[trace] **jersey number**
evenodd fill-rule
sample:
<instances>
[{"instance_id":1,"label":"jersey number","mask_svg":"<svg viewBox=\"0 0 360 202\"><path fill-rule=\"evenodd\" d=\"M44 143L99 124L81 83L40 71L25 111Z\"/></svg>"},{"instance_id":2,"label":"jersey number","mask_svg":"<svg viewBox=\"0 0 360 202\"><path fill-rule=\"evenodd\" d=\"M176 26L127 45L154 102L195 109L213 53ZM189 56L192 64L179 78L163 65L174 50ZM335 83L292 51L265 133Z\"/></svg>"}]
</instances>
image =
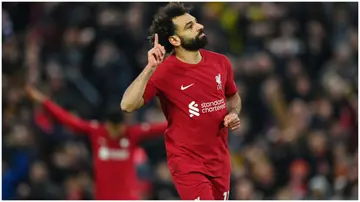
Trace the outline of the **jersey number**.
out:
<instances>
[{"instance_id":1,"label":"jersey number","mask_svg":"<svg viewBox=\"0 0 360 202\"><path fill-rule=\"evenodd\" d=\"M229 191L223 193L224 199L224 201L229 200Z\"/></svg>"}]
</instances>

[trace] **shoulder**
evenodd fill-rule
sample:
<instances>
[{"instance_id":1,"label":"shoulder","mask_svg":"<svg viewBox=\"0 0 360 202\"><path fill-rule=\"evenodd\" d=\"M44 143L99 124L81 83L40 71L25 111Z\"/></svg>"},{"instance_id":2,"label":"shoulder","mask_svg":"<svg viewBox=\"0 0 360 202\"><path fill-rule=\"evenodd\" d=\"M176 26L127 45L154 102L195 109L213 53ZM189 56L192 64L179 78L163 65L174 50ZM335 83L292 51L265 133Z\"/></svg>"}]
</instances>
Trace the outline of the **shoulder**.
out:
<instances>
[{"instance_id":1,"label":"shoulder","mask_svg":"<svg viewBox=\"0 0 360 202\"><path fill-rule=\"evenodd\" d=\"M211 51L207 50L201 49L201 53L204 54L207 59L211 61L211 63L217 63L219 64L227 70L225 71L228 71L233 68L232 67L230 60L226 55Z\"/></svg>"},{"instance_id":2,"label":"shoulder","mask_svg":"<svg viewBox=\"0 0 360 202\"><path fill-rule=\"evenodd\" d=\"M154 81L164 78L168 75L174 65L174 63L170 55L169 57L165 58L163 62L158 66L152 76L151 80Z\"/></svg>"},{"instance_id":3,"label":"shoulder","mask_svg":"<svg viewBox=\"0 0 360 202\"><path fill-rule=\"evenodd\" d=\"M174 66L176 62L175 57L173 54L171 54L167 56L159 66L158 69L162 70L160 71L165 71L169 69Z\"/></svg>"},{"instance_id":4,"label":"shoulder","mask_svg":"<svg viewBox=\"0 0 360 202\"><path fill-rule=\"evenodd\" d=\"M207 50L203 49L201 49L201 53L205 55L205 57L207 57L211 59L212 61L213 59L223 61L228 60L227 56L223 54Z\"/></svg>"},{"instance_id":5,"label":"shoulder","mask_svg":"<svg viewBox=\"0 0 360 202\"><path fill-rule=\"evenodd\" d=\"M126 133L129 135L131 135L135 133L141 132L145 132L149 130L150 130L151 126L150 124L145 122L146 123L140 123L132 125L127 125L126 128Z\"/></svg>"},{"instance_id":6,"label":"shoulder","mask_svg":"<svg viewBox=\"0 0 360 202\"><path fill-rule=\"evenodd\" d=\"M104 133L104 131L106 131L103 124L101 123L97 120L90 120L89 122L88 120L88 125L90 130L89 131L92 137L96 137Z\"/></svg>"},{"instance_id":7,"label":"shoulder","mask_svg":"<svg viewBox=\"0 0 360 202\"><path fill-rule=\"evenodd\" d=\"M90 127L96 129L94 128L99 128L100 126L99 122L96 120L92 120L88 123L90 123Z\"/></svg>"},{"instance_id":8,"label":"shoulder","mask_svg":"<svg viewBox=\"0 0 360 202\"><path fill-rule=\"evenodd\" d=\"M169 69L170 66L171 68L171 58L167 57L168 58L164 59L164 61L158 66L156 71L160 72L161 73L165 73L167 69Z\"/></svg>"}]
</instances>

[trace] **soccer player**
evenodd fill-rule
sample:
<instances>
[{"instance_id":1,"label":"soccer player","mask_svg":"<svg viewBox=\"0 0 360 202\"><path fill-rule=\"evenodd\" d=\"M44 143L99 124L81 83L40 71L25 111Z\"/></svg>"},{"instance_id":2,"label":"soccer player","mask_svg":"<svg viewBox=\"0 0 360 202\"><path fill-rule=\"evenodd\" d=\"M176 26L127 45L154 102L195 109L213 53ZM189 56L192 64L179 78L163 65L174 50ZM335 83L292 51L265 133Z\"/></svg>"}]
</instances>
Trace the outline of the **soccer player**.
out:
<instances>
[{"instance_id":1,"label":"soccer player","mask_svg":"<svg viewBox=\"0 0 360 202\"><path fill-rule=\"evenodd\" d=\"M148 64L140 74L127 89L120 104L122 109L127 112L132 112L147 103L155 96L159 96L163 112L168 121L168 128L165 133L165 140L169 170L172 175L175 186L182 200L228 200L229 195L230 177L231 168L228 147L228 128L234 130L240 127L240 121L238 116L241 106L241 101L234 81L231 63L226 56L203 49L207 42L203 26L197 22L196 18L189 14L189 10L183 4L172 2L161 8L155 16L150 29L153 48L148 53ZM166 53L170 54L165 60Z\"/></svg>"},{"instance_id":2,"label":"soccer player","mask_svg":"<svg viewBox=\"0 0 360 202\"><path fill-rule=\"evenodd\" d=\"M95 121L86 121L74 116L59 106L54 103L34 87L28 86L26 89L27 93L31 99L42 104L45 109L56 119L63 124L78 133L87 134L91 140L93 152L93 161L95 173L95 200L140 200L139 193L138 180L136 174L135 164L133 156L135 151L138 147L139 142L148 138L155 137L163 134L167 127L167 123L157 124L152 125L146 124L132 126L128 126L123 123L123 112L120 110L109 113L106 118L106 122L102 124Z\"/></svg>"}]
</instances>

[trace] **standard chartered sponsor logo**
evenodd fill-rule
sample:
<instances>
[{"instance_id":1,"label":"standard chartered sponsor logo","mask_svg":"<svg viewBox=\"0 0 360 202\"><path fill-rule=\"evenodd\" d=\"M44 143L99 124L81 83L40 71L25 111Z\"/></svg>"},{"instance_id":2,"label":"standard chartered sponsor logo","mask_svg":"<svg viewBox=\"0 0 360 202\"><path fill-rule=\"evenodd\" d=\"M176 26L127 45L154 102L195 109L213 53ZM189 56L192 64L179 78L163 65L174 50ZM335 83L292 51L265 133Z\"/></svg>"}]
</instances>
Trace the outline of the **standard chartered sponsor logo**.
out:
<instances>
[{"instance_id":1,"label":"standard chartered sponsor logo","mask_svg":"<svg viewBox=\"0 0 360 202\"><path fill-rule=\"evenodd\" d=\"M200 105L201 113L204 113L202 114L218 111L226 108L225 100L224 99L220 99L220 100L213 101L201 103ZM196 116L200 116L200 111L198 107L198 103L197 105L194 100L189 105L189 109L190 117Z\"/></svg>"},{"instance_id":2,"label":"standard chartered sponsor logo","mask_svg":"<svg viewBox=\"0 0 360 202\"><path fill-rule=\"evenodd\" d=\"M192 118L195 114L195 116L199 116L200 115L199 113L198 104L195 103L195 101L193 101L188 105L189 107L190 118L191 116Z\"/></svg>"},{"instance_id":3,"label":"standard chartered sponsor logo","mask_svg":"<svg viewBox=\"0 0 360 202\"><path fill-rule=\"evenodd\" d=\"M221 110L225 108L226 107L224 99L219 99L221 100L218 100L210 102L206 102L201 104L202 113L207 113Z\"/></svg>"},{"instance_id":4,"label":"standard chartered sponsor logo","mask_svg":"<svg viewBox=\"0 0 360 202\"><path fill-rule=\"evenodd\" d=\"M110 160L124 160L128 159L130 155L128 151L129 150L123 149L111 149L103 146L99 149L98 154L98 155L100 159L105 161Z\"/></svg>"}]
</instances>

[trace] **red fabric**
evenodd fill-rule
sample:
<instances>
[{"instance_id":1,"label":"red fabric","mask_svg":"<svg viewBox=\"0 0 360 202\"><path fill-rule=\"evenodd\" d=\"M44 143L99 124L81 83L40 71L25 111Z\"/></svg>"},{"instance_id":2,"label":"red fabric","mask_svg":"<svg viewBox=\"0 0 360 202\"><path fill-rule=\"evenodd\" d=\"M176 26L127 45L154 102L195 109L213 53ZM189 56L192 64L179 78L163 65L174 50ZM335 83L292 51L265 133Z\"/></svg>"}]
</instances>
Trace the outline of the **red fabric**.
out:
<instances>
[{"instance_id":1,"label":"red fabric","mask_svg":"<svg viewBox=\"0 0 360 202\"><path fill-rule=\"evenodd\" d=\"M45 132L49 134L53 131L53 126L51 122L47 116L43 111L39 111L35 112L35 122L38 126L39 127Z\"/></svg>"},{"instance_id":2,"label":"red fabric","mask_svg":"<svg viewBox=\"0 0 360 202\"><path fill-rule=\"evenodd\" d=\"M138 148L136 148L134 152L134 162L136 165L146 163L148 159L148 158L144 150L140 147Z\"/></svg>"},{"instance_id":3,"label":"red fabric","mask_svg":"<svg viewBox=\"0 0 360 202\"><path fill-rule=\"evenodd\" d=\"M93 154L93 160L95 171L95 200L140 200L140 185L136 173L134 159L134 155L138 149L138 143L145 139L162 135L166 128L167 124L142 125L128 126L124 135L118 138L111 138L108 133L103 124L100 124L95 121L86 121L74 116L49 100L44 102L44 106L55 118L66 126L73 129L78 132L85 133L88 135L91 141Z\"/></svg>"},{"instance_id":4,"label":"red fabric","mask_svg":"<svg viewBox=\"0 0 360 202\"><path fill-rule=\"evenodd\" d=\"M143 97L146 103L156 95L160 98L162 109L165 116L169 124L165 137L166 146L169 168L172 174L177 173L183 174L194 171L201 172L210 176L217 176L230 175L230 160L228 149L228 129L223 127L223 120L227 113L226 104L226 97L233 95L237 92L237 88L233 79L233 74L231 65L228 59L223 55L204 50L200 50L203 59L197 64L188 64L181 61L174 55L169 56L156 70L150 79L146 87Z\"/></svg>"}]
</instances>

